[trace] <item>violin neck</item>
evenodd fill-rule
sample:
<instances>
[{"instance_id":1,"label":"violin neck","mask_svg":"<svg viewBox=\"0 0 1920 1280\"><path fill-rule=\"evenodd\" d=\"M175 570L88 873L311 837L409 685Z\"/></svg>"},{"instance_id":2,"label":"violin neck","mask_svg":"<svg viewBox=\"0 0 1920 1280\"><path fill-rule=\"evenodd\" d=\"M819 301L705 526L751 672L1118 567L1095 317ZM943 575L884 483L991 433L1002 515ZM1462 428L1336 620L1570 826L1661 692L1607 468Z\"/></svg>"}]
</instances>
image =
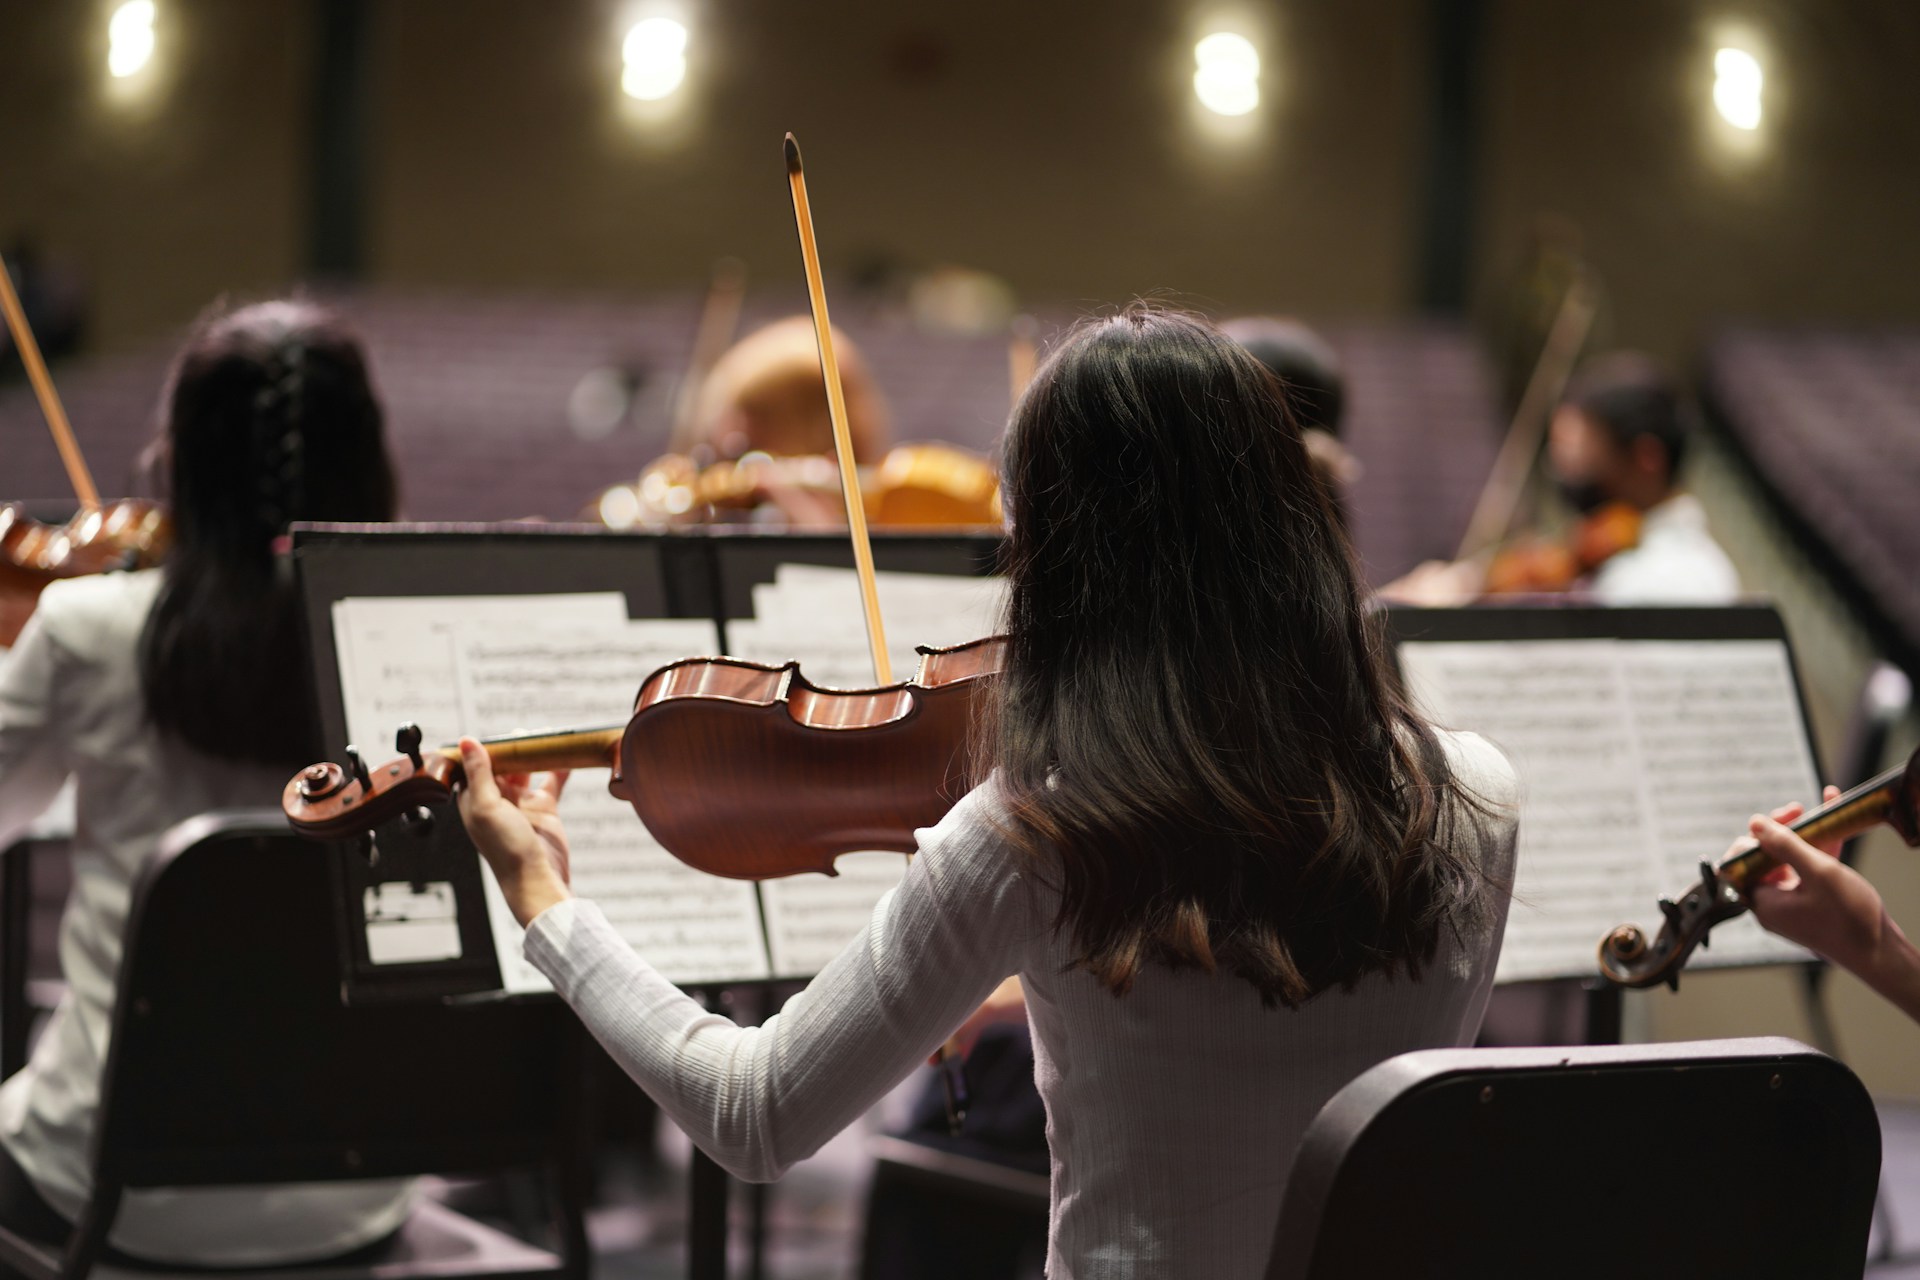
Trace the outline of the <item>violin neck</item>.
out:
<instances>
[{"instance_id":1,"label":"violin neck","mask_svg":"<svg viewBox=\"0 0 1920 1280\"><path fill-rule=\"evenodd\" d=\"M1906 783L1907 765L1889 771L1808 812L1787 826L1811 844L1850 839L1890 820L1902 800ZM1721 877L1743 894L1777 863L1756 846L1729 857L1720 867Z\"/></svg>"},{"instance_id":2,"label":"violin neck","mask_svg":"<svg viewBox=\"0 0 1920 1280\"><path fill-rule=\"evenodd\" d=\"M1902 766L1852 789L1834 800L1807 813L1789 826L1792 830L1811 843L1850 838L1888 820L1900 798L1907 770Z\"/></svg>"},{"instance_id":3,"label":"violin neck","mask_svg":"<svg viewBox=\"0 0 1920 1280\"><path fill-rule=\"evenodd\" d=\"M586 769L611 767L615 761L626 726L622 724L575 730L559 730L482 739L497 772L529 773L561 769ZM441 748L441 753L457 759L457 748Z\"/></svg>"}]
</instances>

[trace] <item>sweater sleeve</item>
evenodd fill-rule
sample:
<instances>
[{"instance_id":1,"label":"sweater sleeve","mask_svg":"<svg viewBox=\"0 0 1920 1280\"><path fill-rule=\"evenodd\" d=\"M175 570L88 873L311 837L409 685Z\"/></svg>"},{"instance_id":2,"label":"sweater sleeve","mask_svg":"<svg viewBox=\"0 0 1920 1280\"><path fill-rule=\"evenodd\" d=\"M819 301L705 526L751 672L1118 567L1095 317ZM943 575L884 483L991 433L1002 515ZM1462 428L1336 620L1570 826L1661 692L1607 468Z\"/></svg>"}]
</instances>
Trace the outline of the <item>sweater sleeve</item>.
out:
<instances>
[{"instance_id":1,"label":"sweater sleeve","mask_svg":"<svg viewBox=\"0 0 1920 1280\"><path fill-rule=\"evenodd\" d=\"M59 792L70 770L63 730L68 719L57 702L61 683L61 653L53 637L45 628L44 608L29 619L12 650L0 650L0 847L4 847L46 809Z\"/></svg>"},{"instance_id":2,"label":"sweater sleeve","mask_svg":"<svg viewBox=\"0 0 1920 1280\"><path fill-rule=\"evenodd\" d=\"M1019 969L1032 933L1030 891L989 821L990 785L968 795L938 826L918 832L920 848L901 883L878 903L866 929L777 1014L756 1027L742 1027L705 1009L665 979L627 945L590 901L571 899L540 914L527 933L526 953L620 1065L707 1154L736 1176L752 1181L771 1181L855 1120L937 1048L1002 980Z\"/></svg>"}]
</instances>

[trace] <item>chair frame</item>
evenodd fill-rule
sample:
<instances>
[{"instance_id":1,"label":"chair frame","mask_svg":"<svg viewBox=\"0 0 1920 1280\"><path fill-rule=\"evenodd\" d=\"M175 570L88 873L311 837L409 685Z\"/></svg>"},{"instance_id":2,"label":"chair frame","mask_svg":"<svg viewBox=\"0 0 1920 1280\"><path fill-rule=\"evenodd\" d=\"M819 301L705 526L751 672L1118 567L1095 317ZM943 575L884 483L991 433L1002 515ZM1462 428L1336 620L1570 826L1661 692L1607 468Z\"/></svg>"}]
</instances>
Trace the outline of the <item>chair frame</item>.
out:
<instances>
[{"instance_id":1,"label":"chair frame","mask_svg":"<svg viewBox=\"0 0 1920 1280\"><path fill-rule=\"evenodd\" d=\"M1333 1096L1310 1125L1298 1150L1279 1214L1267 1280L1303 1280L1316 1274L1313 1257L1320 1244L1322 1222L1348 1159L1366 1136L1404 1101L1464 1077L1485 1078L1494 1092L1503 1074L1516 1079L1564 1069L1578 1075L1604 1074L1610 1069L1654 1068L1672 1070L1769 1066L1834 1075L1837 1091L1852 1094L1856 1107L1852 1119L1867 1118L1866 1125L1845 1137L1871 1148L1875 1177L1856 1189L1864 1203L1871 1201L1879 1167L1880 1141L1878 1123L1865 1087L1842 1063L1785 1036L1709 1041L1605 1046L1430 1050L1404 1054L1369 1069ZM1737 1189L1750 1209L1768 1189ZM1675 1213L1699 1212L1696 1206L1665 1206ZM1862 1223L1862 1260L1866 1248Z\"/></svg>"}]
</instances>

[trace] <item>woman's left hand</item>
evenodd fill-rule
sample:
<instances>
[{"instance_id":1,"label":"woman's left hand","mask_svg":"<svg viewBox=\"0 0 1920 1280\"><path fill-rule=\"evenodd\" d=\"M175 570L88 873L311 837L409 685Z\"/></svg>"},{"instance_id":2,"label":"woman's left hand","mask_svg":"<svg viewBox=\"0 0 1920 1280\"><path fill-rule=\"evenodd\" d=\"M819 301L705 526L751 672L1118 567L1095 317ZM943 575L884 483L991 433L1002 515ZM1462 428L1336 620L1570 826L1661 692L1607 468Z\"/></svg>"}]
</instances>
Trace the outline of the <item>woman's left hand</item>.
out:
<instances>
[{"instance_id":1,"label":"woman's left hand","mask_svg":"<svg viewBox=\"0 0 1920 1280\"><path fill-rule=\"evenodd\" d=\"M472 737L462 737L459 748L467 782L458 795L458 808L471 838L492 869L515 919L525 926L547 908L572 896L569 887L569 852L564 827L557 813L557 803L567 777L565 770L533 778L526 775L496 775L486 749Z\"/></svg>"}]
</instances>

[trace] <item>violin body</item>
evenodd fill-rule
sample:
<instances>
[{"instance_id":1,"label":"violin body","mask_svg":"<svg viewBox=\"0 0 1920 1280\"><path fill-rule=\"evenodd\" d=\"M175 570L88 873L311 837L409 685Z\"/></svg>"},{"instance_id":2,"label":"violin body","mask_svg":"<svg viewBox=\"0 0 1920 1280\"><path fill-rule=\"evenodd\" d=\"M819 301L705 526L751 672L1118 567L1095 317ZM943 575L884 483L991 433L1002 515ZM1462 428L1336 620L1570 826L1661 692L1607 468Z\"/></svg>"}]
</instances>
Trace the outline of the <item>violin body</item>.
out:
<instances>
[{"instance_id":1,"label":"violin body","mask_svg":"<svg viewBox=\"0 0 1920 1280\"><path fill-rule=\"evenodd\" d=\"M152 502L129 499L83 509L64 525L52 526L33 519L17 504L0 505L0 595L10 607L0 611L0 618L17 621L0 622L0 646L11 646L43 587L54 580L119 569L150 567L160 562L172 538L166 511Z\"/></svg>"},{"instance_id":2,"label":"violin body","mask_svg":"<svg viewBox=\"0 0 1920 1280\"><path fill-rule=\"evenodd\" d=\"M823 689L806 680L796 663L775 666L727 658L693 658L667 665L645 678L625 726L514 737L487 743L501 771L610 767L610 792L628 803L655 838L682 862L716 875L757 881L811 870L831 874L837 855L861 850L913 851L916 829L937 822L971 786L966 749L978 696L1003 662L1005 640L993 637L946 649L922 649L921 669L913 681L858 692ZM402 733L404 756L374 769L319 763L294 776L283 793L283 808L295 829L321 840L359 835L419 807L447 801L462 778L458 757L449 748L422 753Z\"/></svg>"},{"instance_id":3,"label":"violin body","mask_svg":"<svg viewBox=\"0 0 1920 1280\"><path fill-rule=\"evenodd\" d=\"M620 766L609 790L628 801L654 837L684 862L715 875L756 880L809 871L831 873L838 854L861 850L914 851L916 829L936 823L970 787L965 749L977 691L999 667L1005 642L995 638L952 649L925 651L920 673L909 683L856 692L820 689L805 679L796 662L777 667L728 659L693 659L659 669L643 684L620 748ZM697 790L682 783L690 775L701 780Z\"/></svg>"},{"instance_id":4,"label":"violin body","mask_svg":"<svg viewBox=\"0 0 1920 1280\"><path fill-rule=\"evenodd\" d=\"M1488 595L1566 592L1614 556L1639 544L1642 513L1627 503L1610 503L1589 514L1562 539L1523 538L1498 550L1487 570L1483 592Z\"/></svg>"}]
</instances>

